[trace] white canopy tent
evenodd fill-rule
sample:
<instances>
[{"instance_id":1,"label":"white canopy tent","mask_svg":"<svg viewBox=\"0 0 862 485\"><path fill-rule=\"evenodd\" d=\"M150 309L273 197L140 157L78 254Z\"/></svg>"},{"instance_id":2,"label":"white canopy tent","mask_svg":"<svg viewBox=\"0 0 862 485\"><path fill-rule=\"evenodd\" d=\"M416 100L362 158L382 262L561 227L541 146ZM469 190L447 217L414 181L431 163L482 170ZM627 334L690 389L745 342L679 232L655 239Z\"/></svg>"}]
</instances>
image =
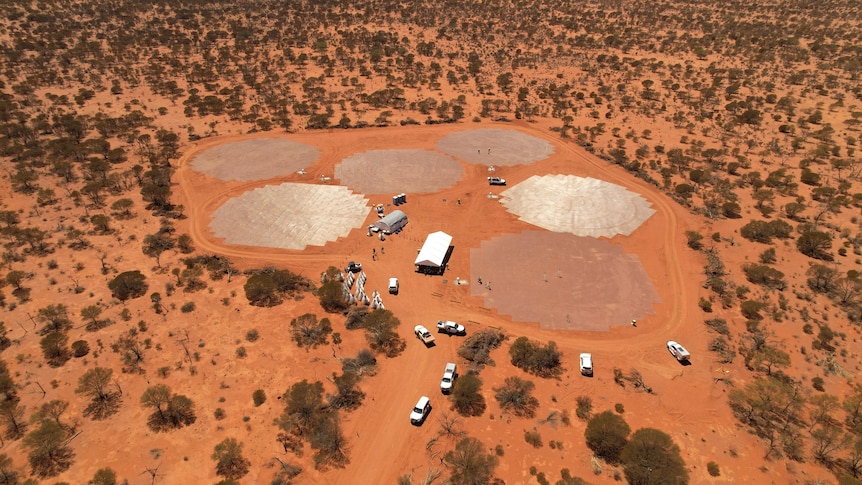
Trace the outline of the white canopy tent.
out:
<instances>
[{"instance_id":1,"label":"white canopy tent","mask_svg":"<svg viewBox=\"0 0 862 485\"><path fill-rule=\"evenodd\" d=\"M445 260L450 248L452 237L442 231L438 231L428 235L424 244L420 250L414 264L416 265L417 271L426 272L441 272Z\"/></svg>"}]
</instances>

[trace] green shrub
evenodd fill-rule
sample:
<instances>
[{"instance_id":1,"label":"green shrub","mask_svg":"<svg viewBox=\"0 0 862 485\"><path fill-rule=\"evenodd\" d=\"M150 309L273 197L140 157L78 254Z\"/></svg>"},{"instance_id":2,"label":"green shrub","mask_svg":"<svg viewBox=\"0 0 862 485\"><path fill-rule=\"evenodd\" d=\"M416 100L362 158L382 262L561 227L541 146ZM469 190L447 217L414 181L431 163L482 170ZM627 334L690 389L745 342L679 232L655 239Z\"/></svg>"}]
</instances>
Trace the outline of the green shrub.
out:
<instances>
[{"instance_id":1,"label":"green shrub","mask_svg":"<svg viewBox=\"0 0 862 485\"><path fill-rule=\"evenodd\" d=\"M184 313L189 313L195 310L196 306L194 302L185 302L181 307L181 312Z\"/></svg>"},{"instance_id":2,"label":"green shrub","mask_svg":"<svg viewBox=\"0 0 862 485\"><path fill-rule=\"evenodd\" d=\"M253 392L253 401L255 406L258 407L265 403L266 399L266 395L264 390L258 389Z\"/></svg>"},{"instance_id":3,"label":"green shrub","mask_svg":"<svg viewBox=\"0 0 862 485\"><path fill-rule=\"evenodd\" d=\"M714 462L709 462L707 465L707 469L710 476L716 477L720 476L720 472L718 464Z\"/></svg>"},{"instance_id":4,"label":"green shrub","mask_svg":"<svg viewBox=\"0 0 862 485\"><path fill-rule=\"evenodd\" d=\"M519 337L512 345L509 352L511 357L511 363L525 371L541 377L549 378L557 376L562 372L561 363L562 354L557 348L555 342L551 341L547 345L543 346L539 343L530 341L527 337Z\"/></svg>"},{"instance_id":5,"label":"green shrub","mask_svg":"<svg viewBox=\"0 0 862 485\"><path fill-rule=\"evenodd\" d=\"M541 436L539 432L535 430L531 431L525 431L524 437L526 442L535 448L542 448L543 444Z\"/></svg>"},{"instance_id":6,"label":"green shrub","mask_svg":"<svg viewBox=\"0 0 862 485\"><path fill-rule=\"evenodd\" d=\"M627 439L631 431L625 420L620 416L610 411L604 411L591 419L588 423L585 432L586 444L597 456L612 464L618 463L623 449L627 442Z\"/></svg>"}]
</instances>

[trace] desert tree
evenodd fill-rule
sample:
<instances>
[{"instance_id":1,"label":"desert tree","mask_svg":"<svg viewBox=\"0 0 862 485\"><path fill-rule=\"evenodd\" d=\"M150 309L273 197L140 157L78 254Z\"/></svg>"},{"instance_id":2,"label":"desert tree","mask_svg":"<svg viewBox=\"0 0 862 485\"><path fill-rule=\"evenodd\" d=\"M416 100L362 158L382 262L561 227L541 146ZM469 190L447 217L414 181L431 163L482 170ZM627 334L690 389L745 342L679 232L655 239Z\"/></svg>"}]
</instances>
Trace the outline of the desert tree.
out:
<instances>
[{"instance_id":1,"label":"desert tree","mask_svg":"<svg viewBox=\"0 0 862 485\"><path fill-rule=\"evenodd\" d=\"M68 343L68 336L61 332L53 332L44 336L40 341L40 345L45 359L50 367L62 367L71 357L71 352L67 345Z\"/></svg>"},{"instance_id":2,"label":"desert tree","mask_svg":"<svg viewBox=\"0 0 862 485\"><path fill-rule=\"evenodd\" d=\"M481 392L482 381L476 373L468 372L456 379L453 384L450 398L453 408L459 413L465 416L479 416L483 414L487 406L484 397Z\"/></svg>"},{"instance_id":3,"label":"desert tree","mask_svg":"<svg viewBox=\"0 0 862 485\"><path fill-rule=\"evenodd\" d=\"M340 426L337 413L332 412L326 414L324 419L313 429L309 437L309 441L311 448L316 450L313 460L316 469L321 470L325 470L330 467L344 468L349 462L348 452L349 450L347 441L342 432Z\"/></svg>"},{"instance_id":4,"label":"desert tree","mask_svg":"<svg viewBox=\"0 0 862 485\"><path fill-rule=\"evenodd\" d=\"M347 310L350 306L343 296L343 284L335 278L327 281L319 288L317 292L320 302L321 307L328 313L341 313Z\"/></svg>"},{"instance_id":5,"label":"desert tree","mask_svg":"<svg viewBox=\"0 0 862 485\"><path fill-rule=\"evenodd\" d=\"M6 361L0 360L0 403L2 403L11 400L16 401L18 400L17 391L17 387L10 373Z\"/></svg>"},{"instance_id":6,"label":"desert tree","mask_svg":"<svg viewBox=\"0 0 862 485\"><path fill-rule=\"evenodd\" d=\"M19 481L18 473L11 458L10 458L4 453L0 455L0 485L17 485Z\"/></svg>"},{"instance_id":7,"label":"desert tree","mask_svg":"<svg viewBox=\"0 0 862 485\"><path fill-rule=\"evenodd\" d=\"M141 403L144 407L156 409L148 418L147 424L154 431L158 432L181 428L194 423L196 419L193 402L185 396L172 393L169 387L163 384L157 384L146 389L141 398Z\"/></svg>"},{"instance_id":8,"label":"desert tree","mask_svg":"<svg viewBox=\"0 0 862 485\"><path fill-rule=\"evenodd\" d=\"M839 423L827 423L817 427L811 432L812 446L812 454L815 460L826 465L833 463L835 453L848 447L852 442L852 435L846 434Z\"/></svg>"},{"instance_id":9,"label":"desert tree","mask_svg":"<svg viewBox=\"0 0 862 485\"><path fill-rule=\"evenodd\" d=\"M835 290L838 279L840 274L837 268L817 263L811 263L806 273L808 277L806 281L809 288L819 293L830 293Z\"/></svg>"},{"instance_id":10,"label":"desert tree","mask_svg":"<svg viewBox=\"0 0 862 485\"><path fill-rule=\"evenodd\" d=\"M211 457L216 463L216 474L230 480L238 480L248 473L251 463L249 460L242 455L243 444L232 438L227 438L215 446L214 451Z\"/></svg>"},{"instance_id":11,"label":"desert tree","mask_svg":"<svg viewBox=\"0 0 862 485\"><path fill-rule=\"evenodd\" d=\"M533 382L515 376L511 376L506 378L502 386L494 388L496 398L500 406L503 410L511 412L519 417L523 417L530 418L534 417L539 404L538 399L531 394L535 387Z\"/></svg>"},{"instance_id":12,"label":"desert tree","mask_svg":"<svg viewBox=\"0 0 862 485\"><path fill-rule=\"evenodd\" d=\"M490 356L490 352L499 347L506 338L503 333L498 330L489 329L475 333L467 337L458 350L458 355L463 358L471 362L472 366L479 370L486 365L494 365L494 361Z\"/></svg>"},{"instance_id":13,"label":"desert tree","mask_svg":"<svg viewBox=\"0 0 862 485\"><path fill-rule=\"evenodd\" d=\"M36 318L39 322L44 324L44 327L39 330L40 335L45 335L52 332L62 332L71 328L72 324L68 314L68 308L63 304L52 304L38 310Z\"/></svg>"},{"instance_id":14,"label":"desert tree","mask_svg":"<svg viewBox=\"0 0 862 485\"><path fill-rule=\"evenodd\" d=\"M43 478L52 477L68 469L71 465L75 454L68 446L68 431L54 421L47 420L42 422L39 426L24 437L23 442L24 447L29 450L28 458L33 474Z\"/></svg>"},{"instance_id":15,"label":"desert tree","mask_svg":"<svg viewBox=\"0 0 862 485\"><path fill-rule=\"evenodd\" d=\"M25 413L25 407L20 405L17 401L12 400L8 400L0 404L0 422L3 426L3 438L9 440L17 440L25 435L27 428L27 422L24 417Z\"/></svg>"},{"instance_id":16,"label":"desert tree","mask_svg":"<svg viewBox=\"0 0 862 485\"><path fill-rule=\"evenodd\" d=\"M798 384L769 376L764 376L750 382L742 389L732 389L729 395L729 403L734 414L742 423L748 425L757 436L765 440L767 447L767 457L776 451L778 444L795 434L795 424L801 421L800 414L804 403L804 399L799 388Z\"/></svg>"},{"instance_id":17,"label":"desert tree","mask_svg":"<svg viewBox=\"0 0 862 485\"><path fill-rule=\"evenodd\" d=\"M342 371L345 373L351 373L360 376L368 375L373 376L377 371L377 360L372 352L368 349L361 349L357 352L357 356L353 358L346 358L342 359Z\"/></svg>"},{"instance_id":18,"label":"desert tree","mask_svg":"<svg viewBox=\"0 0 862 485\"><path fill-rule=\"evenodd\" d=\"M562 372L561 363L561 353L557 348L555 342L551 341L546 345L531 341L526 337L519 337L512 345L509 352L511 357L512 364L524 370L540 377L556 377Z\"/></svg>"},{"instance_id":19,"label":"desert tree","mask_svg":"<svg viewBox=\"0 0 862 485\"><path fill-rule=\"evenodd\" d=\"M832 239L831 235L825 232L814 230L809 230L800 235L796 242L797 248L801 253L812 258L828 261L832 261L833 257L829 252L832 246Z\"/></svg>"},{"instance_id":20,"label":"desert tree","mask_svg":"<svg viewBox=\"0 0 862 485\"><path fill-rule=\"evenodd\" d=\"M312 383L304 380L292 385L284 395L285 410L278 421L280 427L284 430L300 436L309 434L325 417L328 412L323 397L323 385L319 381Z\"/></svg>"},{"instance_id":21,"label":"desert tree","mask_svg":"<svg viewBox=\"0 0 862 485\"><path fill-rule=\"evenodd\" d=\"M448 464L451 473L450 480L453 485L482 485L491 483L498 461L497 457L486 452L484 444L476 438L466 437L457 443L455 449L451 450L444 455L443 460Z\"/></svg>"},{"instance_id":22,"label":"desert tree","mask_svg":"<svg viewBox=\"0 0 862 485\"><path fill-rule=\"evenodd\" d=\"M634 432L622 451L621 458L624 474L629 484L648 485L662 485L667 484L684 485L689 482L688 472L680 455L680 450L669 435L659 430L651 428L643 428Z\"/></svg>"},{"instance_id":23,"label":"desert tree","mask_svg":"<svg viewBox=\"0 0 862 485\"><path fill-rule=\"evenodd\" d=\"M146 277L140 271L135 270L123 272L118 275L108 283L108 287L112 291L112 295L119 300L124 301L140 297L144 295L148 288L146 281Z\"/></svg>"},{"instance_id":24,"label":"desert tree","mask_svg":"<svg viewBox=\"0 0 862 485\"><path fill-rule=\"evenodd\" d=\"M89 485L117 485L117 477L116 473L111 468L105 467L107 468L102 468L96 471L92 479L90 480Z\"/></svg>"},{"instance_id":25,"label":"desert tree","mask_svg":"<svg viewBox=\"0 0 862 485\"><path fill-rule=\"evenodd\" d=\"M118 219L129 219L133 217L131 210L135 203L131 199L125 198L121 198L112 203L110 207L113 212L114 217Z\"/></svg>"},{"instance_id":26,"label":"desert tree","mask_svg":"<svg viewBox=\"0 0 862 485\"><path fill-rule=\"evenodd\" d=\"M142 367L144 360L144 353L145 347L138 339L133 329L126 334L119 337L116 342L111 344L112 351L119 354L124 365L122 369L123 373L137 373L142 374L146 371Z\"/></svg>"},{"instance_id":27,"label":"desert tree","mask_svg":"<svg viewBox=\"0 0 862 485\"><path fill-rule=\"evenodd\" d=\"M278 292L276 283L271 276L267 274L260 273L251 276L244 285L245 294L250 304L254 306L269 307L277 305L282 302L281 296Z\"/></svg>"},{"instance_id":28,"label":"desert tree","mask_svg":"<svg viewBox=\"0 0 862 485\"><path fill-rule=\"evenodd\" d=\"M764 344L755 350L749 355L748 359L751 369L758 370L765 368L767 377L773 375L773 368L784 367L790 366L791 361L788 353L772 345Z\"/></svg>"},{"instance_id":29,"label":"desert tree","mask_svg":"<svg viewBox=\"0 0 862 485\"><path fill-rule=\"evenodd\" d=\"M324 318L318 321L316 315L308 313L291 320L290 324L292 337L299 347L308 347L315 348L320 345L326 344L328 335L332 332L331 324L328 318Z\"/></svg>"},{"instance_id":30,"label":"desert tree","mask_svg":"<svg viewBox=\"0 0 862 485\"><path fill-rule=\"evenodd\" d=\"M629 426L622 417L609 410L598 414L589 420L585 430L586 444L597 456L612 464L618 463L623 449L626 444L631 431Z\"/></svg>"},{"instance_id":31,"label":"desert tree","mask_svg":"<svg viewBox=\"0 0 862 485\"><path fill-rule=\"evenodd\" d=\"M381 353L389 357L394 357L400 354L406 346L404 339L397 333L396 329L400 324L400 320L393 315L392 311L377 309L368 314L365 319L364 326L366 339L371 349L376 352Z\"/></svg>"},{"instance_id":32,"label":"desert tree","mask_svg":"<svg viewBox=\"0 0 862 485\"><path fill-rule=\"evenodd\" d=\"M332 382L336 385L337 393L329 396L329 405L335 409L343 409L348 411L356 409L362 404L365 394L362 390L357 387L360 380L360 375L350 372L346 372L339 376L333 373Z\"/></svg>"},{"instance_id":33,"label":"desert tree","mask_svg":"<svg viewBox=\"0 0 862 485\"><path fill-rule=\"evenodd\" d=\"M163 231L159 231L159 232L145 236L142 249L144 254L155 259L158 267L160 268L160 257L163 252L172 249L176 246L176 240L172 238L169 232Z\"/></svg>"},{"instance_id":34,"label":"desert tree","mask_svg":"<svg viewBox=\"0 0 862 485\"><path fill-rule=\"evenodd\" d=\"M95 367L82 375L78 381L78 386L75 390L76 393L84 395L90 398L90 402L84 409L84 416L90 417L95 420L102 420L116 413L119 408L121 400L121 394L117 389L116 384L112 382L112 369L100 367Z\"/></svg>"},{"instance_id":35,"label":"desert tree","mask_svg":"<svg viewBox=\"0 0 862 485\"><path fill-rule=\"evenodd\" d=\"M75 423L70 425L63 422L61 420L62 415L69 409L69 402L61 400L53 400L46 403L43 403L38 410L33 413L30 418L30 423L40 423L47 420L53 421L65 429L71 434L76 427Z\"/></svg>"}]
</instances>

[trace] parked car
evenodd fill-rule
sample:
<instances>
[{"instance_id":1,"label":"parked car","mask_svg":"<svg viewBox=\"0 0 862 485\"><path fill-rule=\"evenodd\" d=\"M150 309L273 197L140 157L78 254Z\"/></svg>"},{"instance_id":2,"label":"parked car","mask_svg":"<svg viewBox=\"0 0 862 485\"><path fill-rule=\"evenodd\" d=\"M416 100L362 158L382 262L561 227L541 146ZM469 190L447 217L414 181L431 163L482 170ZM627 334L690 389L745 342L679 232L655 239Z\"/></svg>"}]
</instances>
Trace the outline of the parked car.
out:
<instances>
[{"instance_id":1,"label":"parked car","mask_svg":"<svg viewBox=\"0 0 862 485\"><path fill-rule=\"evenodd\" d=\"M425 327L421 325L414 326L414 333L416 334L417 338L427 345L428 345L434 342L435 338Z\"/></svg>"},{"instance_id":2,"label":"parked car","mask_svg":"<svg viewBox=\"0 0 862 485\"><path fill-rule=\"evenodd\" d=\"M350 261L345 269L346 272L357 273L361 271L362 267L361 263L353 262L355 261Z\"/></svg>"},{"instance_id":3,"label":"parked car","mask_svg":"<svg viewBox=\"0 0 862 485\"><path fill-rule=\"evenodd\" d=\"M593 376L593 365L591 355L590 353L580 353L579 364L581 374L585 376Z\"/></svg>"},{"instance_id":4,"label":"parked car","mask_svg":"<svg viewBox=\"0 0 862 485\"><path fill-rule=\"evenodd\" d=\"M422 396L417 403L410 414L410 420L412 424L417 425L421 425L424 421L431 409L430 400L427 396Z\"/></svg>"},{"instance_id":5,"label":"parked car","mask_svg":"<svg viewBox=\"0 0 862 485\"><path fill-rule=\"evenodd\" d=\"M399 291L399 283L398 278L389 278L389 283L388 290L390 294L397 295Z\"/></svg>"},{"instance_id":6,"label":"parked car","mask_svg":"<svg viewBox=\"0 0 862 485\"><path fill-rule=\"evenodd\" d=\"M490 185L495 186L505 186L506 184L506 180L502 178L498 177L488 177L489 186Z\"/></svg>"},{"instance_id":7,"label":"parked car","mask_svg":"<svg viewBox=\"0 0 862 485\"><path fill-rule=\"evenodd\" d=\"M456 377L456 369L457 367L455 363L447 363L445 367L440 387L443 394L450 394L454 381Z\"/></svg>"},{"instance_id":8,"label":"parked car","mask_svg":"<svg viewBox=\"0 0 862 485\"><path fill-rule=\"evenodd\" d=\"M667 341L667 347L670 353L680 362L686 362L690 359L690 354L683 346L678 343L674 341Z\"/></svg>"},{"instance_id":9,"label":"parked car","mask_svg":"<svg viewBox=\"0 0 862 485\"><path fill-rule=\"evenodd\" d=\"M438 332L444 332L451 335L461 335L465 333L465 328L464 326L451 321L441 321L443 320L437 322Z\"/></svg>"}]
</instances>

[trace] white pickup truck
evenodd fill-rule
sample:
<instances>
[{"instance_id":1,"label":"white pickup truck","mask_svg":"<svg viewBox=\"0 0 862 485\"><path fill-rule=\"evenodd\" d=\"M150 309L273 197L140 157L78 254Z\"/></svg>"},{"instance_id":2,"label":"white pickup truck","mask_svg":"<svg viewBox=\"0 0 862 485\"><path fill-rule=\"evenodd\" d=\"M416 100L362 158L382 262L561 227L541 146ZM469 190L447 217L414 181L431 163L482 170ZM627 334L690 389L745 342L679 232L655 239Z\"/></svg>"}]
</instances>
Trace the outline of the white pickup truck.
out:
<instances>
[{"instance_id":1,"label":"white pickup truck","mask_svg":"<svg viewBox=\"0 0 862 485\"><path fill-rule=\"evenodd\" d=\"M417 338L427 345L426 346L431 344L434 342L435 338L424 326L420 325L416 325L414 328L414 332Z\"/></svg>"},{"instance_id":2,"label":"white pickup truck","mask_svg":"<svg viewBox=\"0 0 862 485\"><path fill-rule=\"evenodd\" d=\"M465 333L465 328L464 326L451 321L441 321L443 320L437 322L437 327L439 332L444 332L451 335L461 335Z\"/></svg>"},{"instance_id":3,"label":"white pickup truck","mask_svg":"<svg viewBox=\"0 0 862 485\"><path fill-rule=\"evenodd\" d=\"M447 363L445 367L440 387L443 394L450 394L456 375L456 369L457 367L455 363Z\"/></svg>"}]
</instances>

